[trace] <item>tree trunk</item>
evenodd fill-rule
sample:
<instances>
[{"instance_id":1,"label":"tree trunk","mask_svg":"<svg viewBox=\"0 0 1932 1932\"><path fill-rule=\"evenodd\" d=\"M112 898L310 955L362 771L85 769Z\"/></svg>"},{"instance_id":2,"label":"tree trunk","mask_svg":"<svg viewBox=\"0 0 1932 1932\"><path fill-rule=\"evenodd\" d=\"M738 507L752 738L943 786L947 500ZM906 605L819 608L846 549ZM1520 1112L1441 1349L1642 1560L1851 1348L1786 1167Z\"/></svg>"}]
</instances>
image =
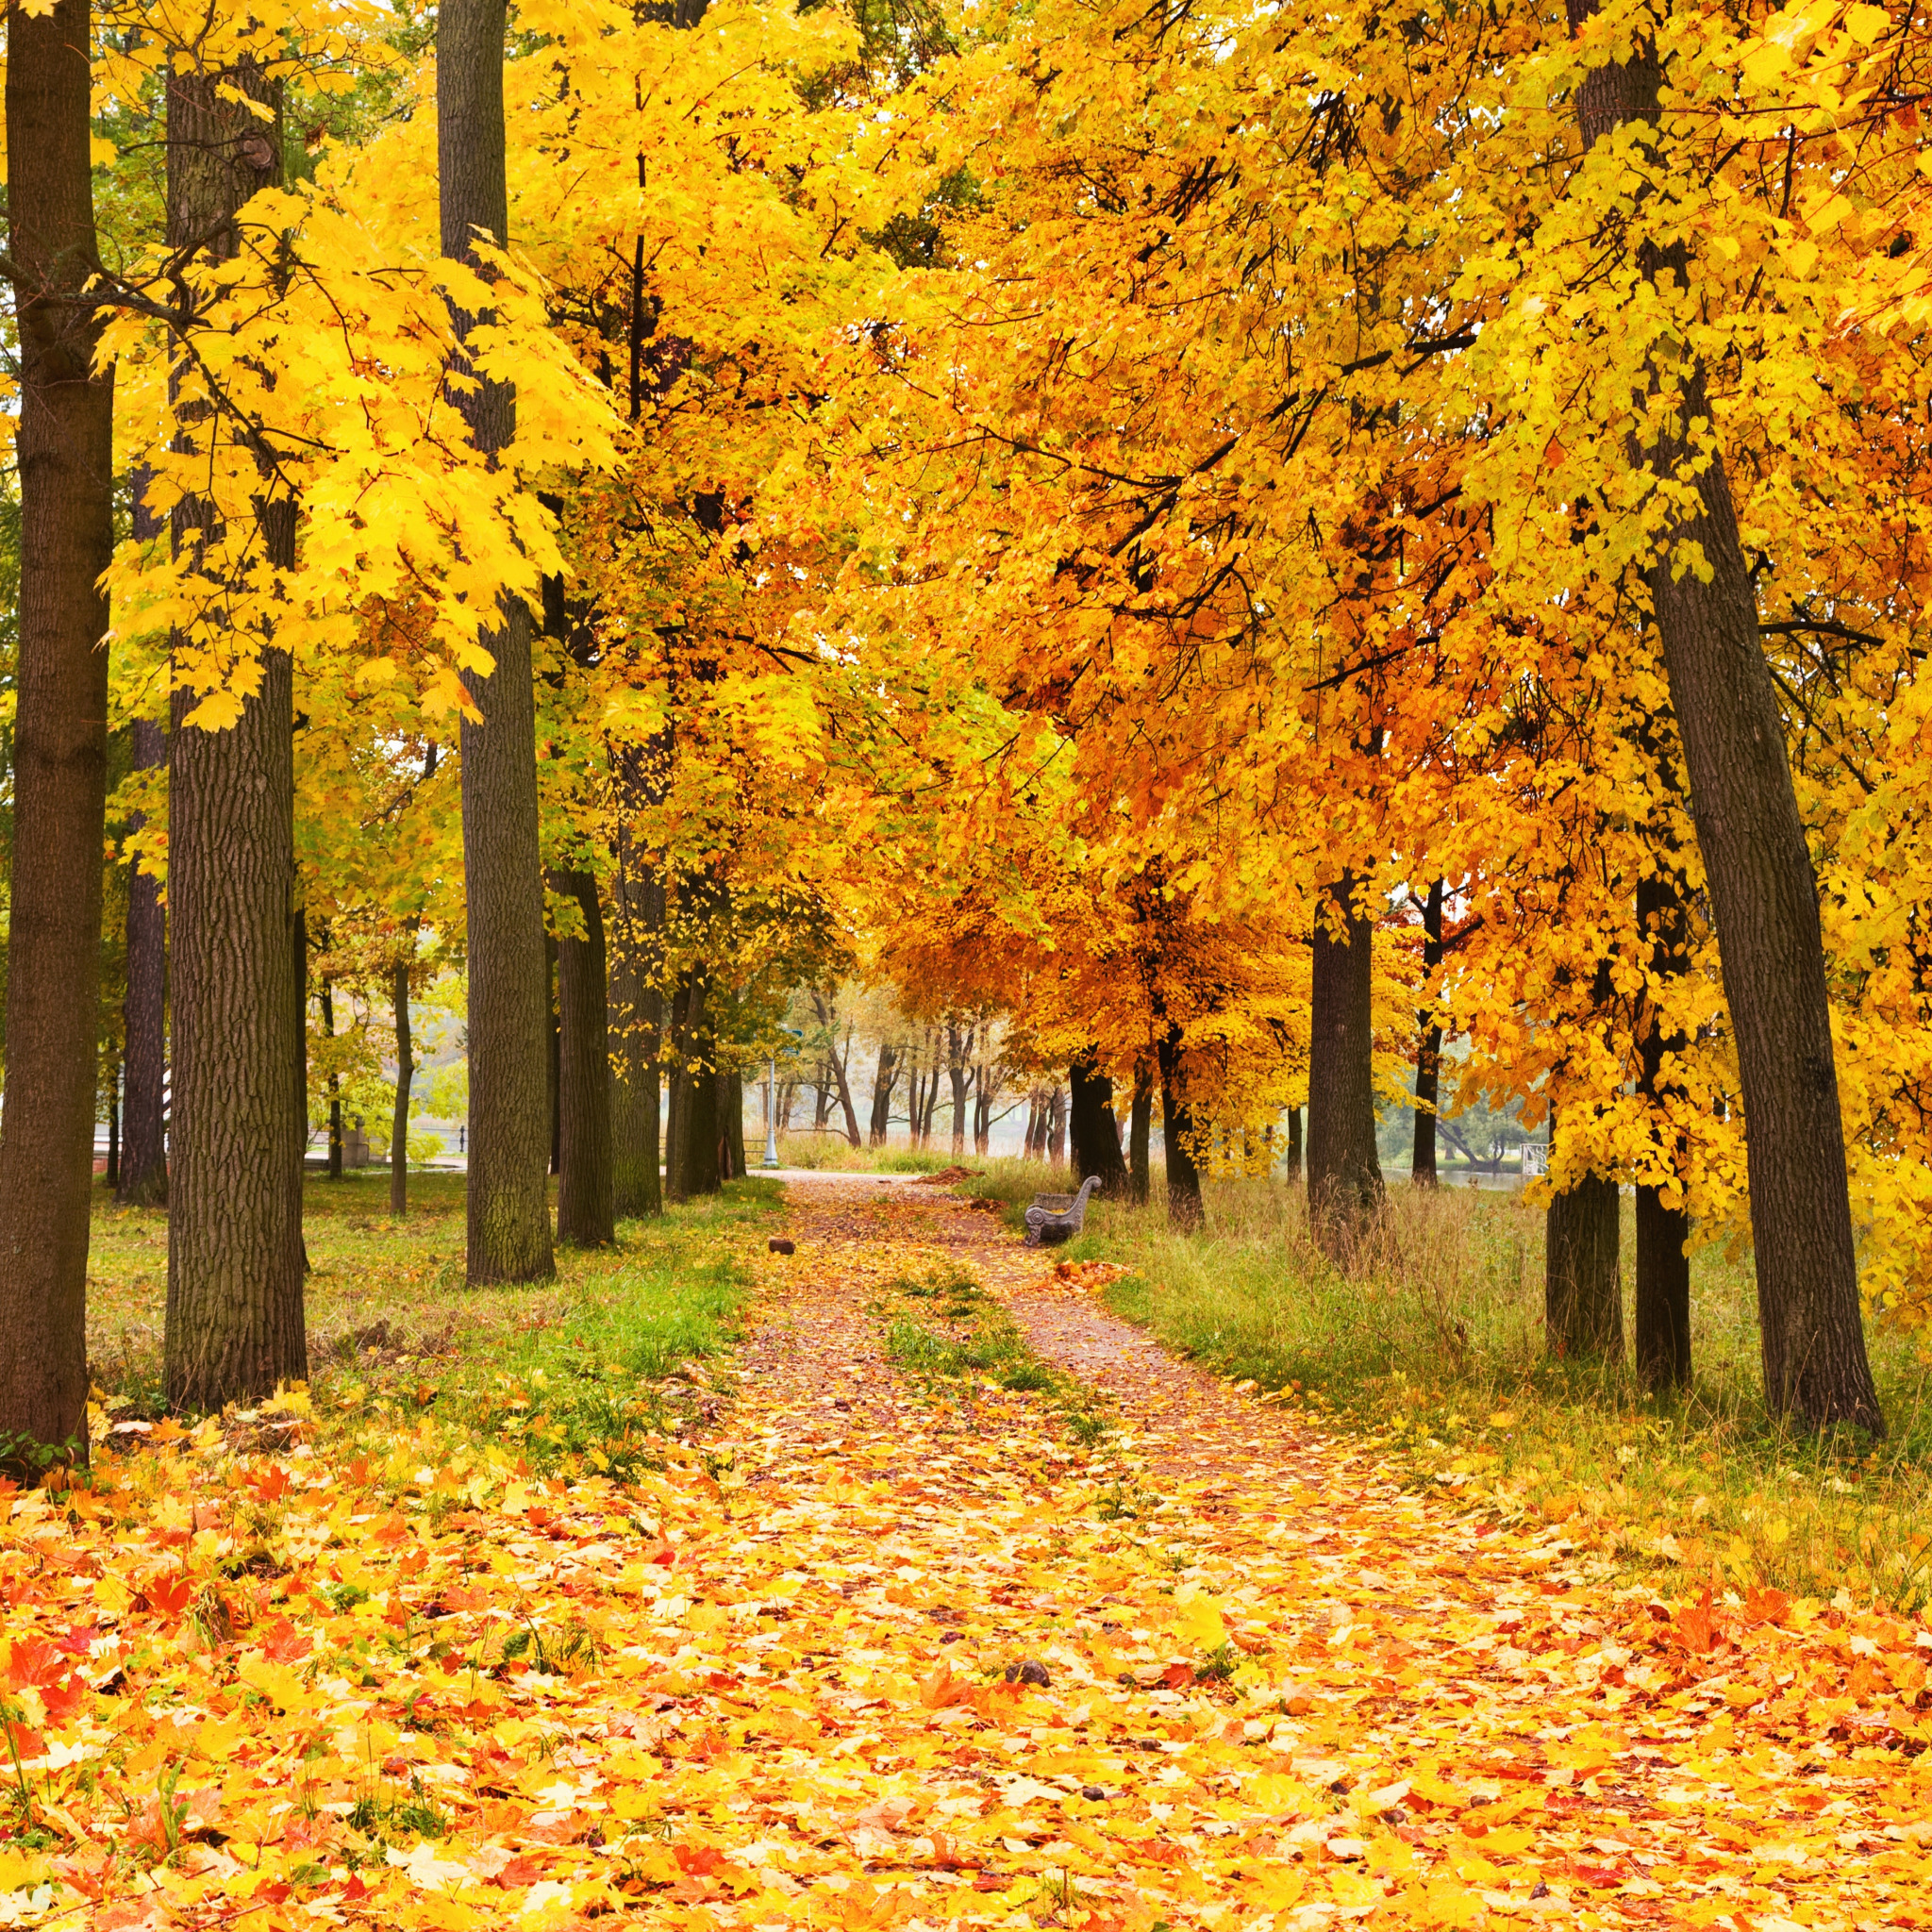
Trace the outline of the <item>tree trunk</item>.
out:
<instances>
[{"instance_id":1,"label":"tree trunk","mask_svg":"<svg viewBox=\"0 0 1932 1932\"><path fill-rule=\"evenodd\" d=\"M260 687L236 724L218 734L184 724L189 696L180 694L172 740L170 862L175 1037L167 1349L167 1394L173 1407L204 1409L269 1394L278 1382L307 1378L300 1219L304 1105L289 1043L297 1000L292 940L292 671L286 653L267 651Z\"/></svg>"},{"instance_id":2,"label":"tree trunk","mask_svg":"<svg viewBox=\"0 0 1932 1932\"><path fill-rule=\"evenodd\" d=\"M489 675L464 672L465 688L483 723L461 720L463 845L466 881L470 1091L467 1277L474 1284L539 1279L554 1274L546 1169L547 1074L544 907L539 845L530 616L522 601L510 598L479 640L494 660ZM508 202L503 83L506 0L442 0L438 25L438 148L442 253L490 275L473 249L478 230L500 245L507 243ZM506 383L480 377L455 398L477 453L488 458L510 441L514 427L514 390ZM466 344L490 316L452 312L459 343L452 371L470 375Z\"/></svg>"},{"instance_id":3,"label":"tree trunk","mask_svg":"<svg viewBox=\"0 0 1932 1932\"><path fill-rule=\"evenodd\" d=\"M181 682L174 690L170 752L169 908L174 1060L170 1143L170 1261L164 1355L167 1398L175 1408L206 1409L261 1397L307 1374L301 1215L306 1103L291 1045L305 1025L296 975L292 664L266 636L259 639L261 679L233 726L214 731L185 724L200 695ZM172 75L167 94L169 241L228 260L240 248L234 216L255 189L279 182L282 132L280 88L248 62L227 71ZM263 561L273 570L293 568L296 505L284 495L258 503ZM177 555L195 558L213 531L214 505L190 497L174 506L170 537ZM183 439L223 434L225 426L207 419L182 425ZM249 109L249 101L271 109L268 125Z\"/></svg>"},{"instance_id":4,"label":"tree trunk","mask_svg":"<svg viewBox=\"0 0 1932 1932\"><path fill-rule=\"evenodd\" d=\"M743 1077L741 1070L718 1075L721 1122L721 1178L742 1179L749 1171L743 1133Z\"/></svg>"},{"instance_id":5,"label":"tree trunk","mask_svg":"<svg viewBox=\"0 0 1932 1932\"><path fill-rule=\"evenodd\" d=\"M1416 1078L1411 1184L1437 1185L1437 1108L1439 1100L1442 1032L1437 1008L1432 1005L1418 1012L1419 1043ZM1441 962L1444 881L1437 879L1429 889L1424 910L1424 965L1425 974L1433 974Z\"/></svg>"},{"instance_id":6,"label":"tree trunk","mask_svg":"<svg viewBox=\"0 0 1932 1932\"><path fill-rule=\"evenodd\" d=\"M343 1169L343 1137L339 1078L332 1067L326 1077L326 1089L328 1095L328 1123L326 1151L326 1177L332 1181L341 1181ZM325 1035L332 1043L336 1036L332 982L325 976L320 991L319 1004Z\"/></svg>"},{"instance_id":7,"label":"tree trunk","mask_svg":"<svg viewBox=\"0 0 1932 1932\"><path fill-rule=\"evenodd\" d=\"M557 941L560 1048L558 1086L559 1146L557 1236L559 1243L575 1246L608 1246L615 1241L615 1222L605 932L596 881L588 872L558 872L552 874L553 889L577 903L585 937Z\"/></svg>"},{"instance_id":8,"label":"tree trunk","mask_svg":"<svg viewBox=\"0 0 1932 1932\"><path fill-rule=\"evenodd\" d=\"M408 1217L408 1152L409 1110L414 1067L410 1024L410 961L400 958L391 970L391 994L397 1054L397 1067L391 1131L391 1157L390 1215L397 1221Z\"/></svg>"},{"instance_id":9,"label":"tree trunk","mask_svg":"<svg viewBox=\"0 0 1932 1932\"><path fill-rule=\"evenodd\" d=\"M1780 706L1758 634L1755 590L1740 545L1723 457L1694 450L1690 426L1709 417L1703 369L1683 370L1679 404L1651 450L1634 457L1660 477L1683 477L1698 497L1696 511L1681 515L1647 575L1714 916L1744 1107L1765 1391L1771 1407L1820 1425L1846 1420L1881 1433L1884 1424L1865 1349L1815 877L1790 770ZM1629 122L1657 123L1662 75L1654 46L1640 42L1629 60L1590 69L1577 87L1578 125L1587 148ZM1688 249L1642 243L1641 271L1661 286L1689 284ZM1671 555L1686 542L1699 545L1710 575L1673 568ZM1567 0L1573 33L1596 10L1596 0Z\"/></svg>"},{"instance_id":10,"label":"tree trunk","mask_svg":"<svg viewBox=\"0 0 1932 1932\"><path fill-rule=\"evenodd\" d=\"M938 1038L935 1034L930 1041L931 1053L928 1076L923 1109L920 1145L929 1147L932 1140L939 1098L941 1069L940 1065Z\"/></svg>"},{"instance_id":11,"label":"tree trunk","mask_svg":"<svg viewBox=\"0 0 1932 1932\"><path fill-rule=\"evenodd\" d=\"M1580 1180L1570 1191L1553 1197L1546 1217L1545 1345L1560 1359L1616 1362L1622 1359L1623 1342L1619 1262L1621 1225L1620 1192L1616 1182L1592 1175Z\"/></svg>"},{"instance_id":12,"label":"tree trunk","mask_svg":"<svg viewBox=\"0 0 1932 1932\"><path fill-rule=\"evenodd\" d=\"M301 882L298 866L295 884L297 892L291 923L290 946L293 995L290 1016L289 1063L294 1096L292 1167L298 1200L297 1239L301 1274L306 1277L310 1268L299 1214L300 1189L303 1185L310 1130L308 1116L308 1012L309 964L305 901L299 896Z\"/></svg>"},{"instance_id":13,"label":"tree trunk","mask_svg":"<svg viewBox=\"0 0 1932 1932\"><path fill-rule=\"evenodd\" d=\"M1690 1319L1690 1264L1686 1247L1690 1233L1690 1217L1682 1208L1667 1208L1657 1186L1645 1184L1637 1188L1634 1355L1638 1374L1654 1391L1689 1385L1692 1367ZM1654 977L1677 977L1689 969L1688 920L1675 877L1660 873L1639 882L1637 903L1640 929L1651 936L1650 972ZM1681 1053L1688 1043L1681 1033L1664 1033L1654 1004L1647 1001L1640 1041L1640 1091L1655 1104L1670 1091L1661 1074L1665 1058Z\"/></svg>"},{"instance_id":14,"label":"tree trunk","mask_svg":"<svg viewBox=\"0 0 1932 1932\"><path fill-rule=\"evenodd\" d=\"M1186 1234L1200 1230L1205 1219L1198 1170L1189 1142L1192 1134L1191 1113L1185 1095L1185 1075L1179 1025L1170 1025L1159 1041L1158 1054L1161 1090L1168 1220L1171 1226Z\"/></svg>"},{"instance_id":15,"label":"tree trunk","mask_svg":"<svg viewBox=\"0 0 1932 1932\"><path fill-rule=\"evenodd\" d=\"M890 1042L881 1042L874 1081L867 1141L874 1148L885 1146L889 1139L891 1095L897 1077L899 1051Z\"/></svg>"},{"instance_id":16,"label":"tree trunk","mask_svg":"<svg viewBox=\"0 0 1932 1932\"><path fill-rule=\"evenodd\" d=\"M848 1029L845 1055L841 1058L836 1055L829 1056L836 1083L836 1091L844 1121L844 1130L849 1145L856 1148L861 1145L861 1137L847 1076L851 1046L851 1034Z\"/></svg>"},{"instance_id":17,"label":"tree trunk","mask_svg":"<svg viewBox=\"0 0 1932 1932\"><path fill-rule=\"evenodd\" d=\"M126 988L124 1009L125 1055L122 1155L116 1199L124 1206L158 1206L166 1199L165 1086L167 1001L165 920L159 880L133 866L128 878ZM166 765L166 732L149 720L137 719L131 727L136 769L152 770Z\"/></svg>"},{"instance_id":18,"label":"tree trunk","mask_svg":"<svg viewBox=\"0 0 1932 1932\"><path fill-rule=\"evenodd\" d=\"M97 267L90 156L89 14L82 0L60 0L48 16L9 11L5 104L19 350L19 408L15 442L22 509L12 784L14 812L8 955L4 1119L0 1119L0 1463L30 1472L42 1452L87 1460L85 1317L97 1068L107 739L107 608L95 581L111 558L112 379L91 373L97 325L88 313L43 299L78 290Z\"/></svg>"},{"instance_id":19,"label":"tree trunk","mask_svg":"<svg viewBox=\"0 0 1932 1932\"><path fill-rule=\"evenodd\" d=\"M956 1162L962 1158L966 1150L967 1121L968 1066L972 1050L973 1029L969 1028L963 1037L957 1023L950 1020L945 1024L946 1067L951 1092L951 1152Z\"/></svg>"},{"instance_id":20,"label":"tree trunk","mask_svg":"<svg viewBox=\"0 0 1932 1932\"><path fill-rule=\"evenodd\" d=\"M546 992L548 1001L547 1083L549 1127L548 1174L555 1177L561 1172L561 1027L558 981L558 945L555 937L546 932L545 948Z\"/></svg>"},{"instance_id":21,"label":"tree trunk","mask_svg":"<svg viewBox=\"0 0 1932 1932\"><path fill-rule=\"evenodd\" d=\"M1289 1110L1286 1142L1285 1164L1287 1177L1291 1183L1297 1183L1302 1179L1304 1152L1302 1112L1298 1107Z\"/></svg>"},{"instance_id":22,"label":"tree trunk","mask_svg":"<svg viewBox=\"0 0 1932 1932\"><path fill-rule=\"evenodd\" d=\"M685 1149L683 1167L683 1198L717 1193L722 1188L718 1081L708 1067L688 1075L683 1124Z\"/></svg>"},{"instance_id":23,"label":"tree trunk","mask_svg":"<svg viewBox=\"0 0 1932 1932\"><path fill-rule=\"evenodd\" d=\"M1101 1184L1098 1192L1116 1199L1126 1191L1127 1175L1113 1113L1112 1079L1097 1071L1089 1057L1073 1061L1070 1071L1071 1104L1070 1125L1075 1182L1098 1175Z\"/></svg>"},{"instance_id":24,"label":"tree trunk","mask_svg":"<svg viewBox=\"0 0 1932 1932\"><path fill-rule=\"evenodd\" d=\"M1065 1136L1067 1110L1065 1091L1057 1085L1048 1095L1045 1126L1047 1158L1050 1164L1058 1166L1063 1163L1065 1157Z\"/></svg>"},{"instance_id":25,"label":"tree trunk","mask_svg":"<svg viewBox=\"0 0 1932 1932\"><path fill-rule=\"evenodd\" d=\"M692 982L689 973L680 973L670 997L665 1049L668 1063L663 1192L666 1202L681 1202L686 1198L685 1171L688 1147L685 1131L690 1078L687 1069L687 1019L692 994Z\"/></svg>"},{"instance_id":26,"label":"tree trunk","mask_svg":"<svg viewBox=\"0 0 1932 1932\"><path fill-rule=\"evenodd\" d=\"M1329 890L1330 906L1316 920L1312 941L1312 998L1307 1166L1310 1218L1320 1245L1333 1258L1341 1258L1352 1247L1366 1223L1381 1210L1383 1188L1375 1139L1373 1083L1372 922L1355 908L1355 876L1345 872ZM1341 930L1330 928L1330 910Z\"/></svg>"},{"instance_id":27,"label":"tree trunk","mask_svg":"<svg viewBox=\"0 0 1932 1932\"><path fill-rule=\"evenodd\" d=\"M821 1126L828 1124L831 1098L835 1092L844 1119L844 1130L849 1145L856 1148L862 1143L848 1078L853 1029L849 1024L842 1058L836 1045L837 1012L821 989L813 989L811 998L814 1013L826 1031L825 1068L830 1083L821 1086Z\"/></svg>"},{"instance_id":28,"label":"tree trunk","mask_svg":"<svg viewBox=\"0 0 1932 1932\"><path fill-rule=\"evenodd\" d=\"M614 758L620 813L615 847L614 910L610 987L612 1042L612 1143L614 1210L618 1219L662 1214L659 1113L664 1003L661 989L664 893L662 879L630 834L631 813L654 800L651 769L637 747L626 747Z\"/></svg>"},{"instance_id":29,"label":"tree trunk","mask_svg":"<svg viewBox=\"0 0 1932 1932\"><path fill-rule=\"evenodd\" d=\"M681 974L674 1004L672 1105L665 1190L667 1200L681 1201L720 1191L719 1113L707 980L699 969L689 969Z\"/></svg>"},{"instance_id":30,"label":"tree trunk","mask_svg":"<svg viewBox=\"0 0 1932 1932\"><path fill-rule=\"evenodd\" d=\"M1137 1061L1131 1103L1129 1134L1130 1181L1130 1197L1136 1205L1146 1206L1151 1194L1149 1168L1151 1144L1151 1123L1153 1090L1153 1073L1146 1061Z\"/></svg>"}]
</instances>

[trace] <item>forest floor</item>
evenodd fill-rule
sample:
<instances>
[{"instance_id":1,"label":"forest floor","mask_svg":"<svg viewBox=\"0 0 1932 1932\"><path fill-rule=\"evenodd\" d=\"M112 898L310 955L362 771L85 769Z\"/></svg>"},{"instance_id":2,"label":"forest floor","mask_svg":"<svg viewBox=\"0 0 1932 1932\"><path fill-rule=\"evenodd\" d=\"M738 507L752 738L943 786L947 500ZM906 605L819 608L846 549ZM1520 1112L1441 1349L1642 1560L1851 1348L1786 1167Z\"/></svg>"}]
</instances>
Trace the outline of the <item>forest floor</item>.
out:
<instances>
[{"instance_id":1,"label":"forest floor","mask_svg":"<svg viewBox=\"0 0 1932 1932\"><path fill-rule=\"evenodd\" d=\"M592 1439L544 1433L561 1373L503 1351L525 1385L491 1418L471 1399L445 1417L421 1354L370 1347L357 1374L194 1429L126 1420L86 1487L0 1500L11 1812L0 1816L1 1924L530 1927L635 1922L682 1927L1063 1926L1091 1932L1377 1925L1930 1926L1932 1627L1769 1590L1674 1603L1624 1579L1543 1519L1509 1520L1404 1484L1376 1453L1174 1358L1100 1305L1112 1269L1024 1251L991 1216L952 1196L847 1178L793 1188L782 1212L794 1255L762 1254L774 1210L724 1215L682 1258L708 1285L633 1357L681 1391L618 1417L625 1482L599 1472ZM671 1345L739 1324L736 1353L685 1361Z\"/></svg>"}]
</instances>

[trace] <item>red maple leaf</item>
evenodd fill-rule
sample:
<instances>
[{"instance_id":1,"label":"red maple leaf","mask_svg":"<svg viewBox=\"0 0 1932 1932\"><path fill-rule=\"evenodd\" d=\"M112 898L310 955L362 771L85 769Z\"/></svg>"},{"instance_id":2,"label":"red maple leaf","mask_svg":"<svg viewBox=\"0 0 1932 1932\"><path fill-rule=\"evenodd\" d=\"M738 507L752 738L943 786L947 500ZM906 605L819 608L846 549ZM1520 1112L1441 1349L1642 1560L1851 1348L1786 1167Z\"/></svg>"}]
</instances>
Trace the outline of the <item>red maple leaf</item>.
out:
<instances>
[{"instance_id":1,"label":"red maple leaf","mask_svg":"<svg viewBox=\"0 0 1932 1932\"><path fill-rule=\"evenodd\" d=\"M68 1659L56 1645L42 1639L36 1638L15 1643L11 1651L8 1670L8 1681L12 1689L39 1688L43 1690L58 1682L68 1672Z\"/></svg>"},{"instance_id":2,"label":"red maple leaf","mask_svg":"<svg viewBox=\"0 0 1932 1932\"><path fill-rule=\"evenodd\" d=\"M311 1634L302 1632L288 1618L280 1618L268 1624L263 1633L262 1647L267 1657L274 1662L286 1664L292 1663L308 1657L313 1649L313 1638Z\"/></svg>"},{"instance_id":3,"label":"red maple leaf","mask_svg":"<svg viewBox=\"0 0 1932 1932\"><path fill-rule=\"evenodd\" d=\"M192 1604L196 1593L196 1586L189 1574L178 1573L157 1573L142 1585L141 1598L150 1609L169 1618L179 1618Z\"/></svg>"}]
</instances>

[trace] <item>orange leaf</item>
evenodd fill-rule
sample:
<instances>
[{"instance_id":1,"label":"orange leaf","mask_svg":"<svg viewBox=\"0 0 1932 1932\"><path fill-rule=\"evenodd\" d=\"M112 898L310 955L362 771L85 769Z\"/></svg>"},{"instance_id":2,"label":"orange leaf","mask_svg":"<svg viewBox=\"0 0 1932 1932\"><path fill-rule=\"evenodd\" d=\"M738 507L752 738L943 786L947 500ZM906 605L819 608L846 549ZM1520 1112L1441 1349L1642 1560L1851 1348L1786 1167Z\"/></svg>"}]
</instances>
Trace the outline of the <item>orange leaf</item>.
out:
<instances>
[{"instance_id":1,"label":"orange leaf","mask_svg":"<svg viewBox=\"0 0 1932 1932\"><path fill-rule=\"evenodd\" d=\"M1712 1591L1707 1587L1698 1605L1680 1612L1675 1622L1674 1634L1684 1648L1694 1654L1707 1654L1716 1648L1723 1635L1712 1607Z\"/></svg>"},{"instance_id":2,"label":"orange leaf","mask_svg":"<svg viewBox=\"0 0 1932 1932\"><path fill-rule=\"evenodd\" d=\"M938 1710L972 1702L972 1688L953 1676L948 1664L942 1660L919 1686L921 1704L927 1709Z\"/></svg>"}]
</instances>

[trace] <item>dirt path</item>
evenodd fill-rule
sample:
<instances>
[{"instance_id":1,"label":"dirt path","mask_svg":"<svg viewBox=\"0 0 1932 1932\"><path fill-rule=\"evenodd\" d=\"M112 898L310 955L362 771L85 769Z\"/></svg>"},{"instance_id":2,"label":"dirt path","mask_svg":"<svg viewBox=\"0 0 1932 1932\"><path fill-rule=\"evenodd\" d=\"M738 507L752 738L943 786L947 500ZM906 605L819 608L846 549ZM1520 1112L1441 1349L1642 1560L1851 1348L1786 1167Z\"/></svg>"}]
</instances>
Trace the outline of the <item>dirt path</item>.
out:
<instances>
[{"instance_id":1,"label":"dirt path","mask_svg":"<svg viewBox=\"0 0 1932 1932\"><path fill-rule=\"evenodd\" d=\"M914 1837L944 1814L958 1856L999 1876L1058 1872L1103 1924L1230 1924L1268 1911L1285 1924L1558 1922L1736 1926L1932 1924L1921 1867L1932 1840L1924 1665L1932 1635L1889 1620L1758 1600L1684 1607L1582 1579L1560 1532L1518 1533L1404 1492L1365 1456L1174 1359L963 1204L853 1184L792 1191L796 1258L781 1306L746 1357L747 1406L801 1420L807 1457L850 1457L896 1481L907 1505L850 1523L892 1585L850 1591L857 1626L896 1606L914 1668L946 1667L963 1683L1037 1655L1054 1680L1001 1721L975 1718L945 1772L905 1789ZM864 1304L923 1257L972 1264L1043 1357L1107 1394L1119 1421L1091 1457L1055 1443L1034 1406L998 1397L924 1404L892 1374ZM1002 1780L1030 1789L1024 1828L1005 1815ZM767 1479L790 1487L804 1465L785 1457Z\"/></svg>"},{"instance_id":2,"label":"dirt path","mask_svg":"<svg viewBox=\"0 0 1932 1932\"><path fill-rule=\"evenodd\" d=\"M1585 1579L1556 1531L1521 1532L1404 1492L1370 1457L1173 1360L958 1200L844 1179L791 1191L792 1257L764 1255L753 1333L728 1370L685 1365L718 1421L702 1442L654 1436L624 1482L580 1454L567 1477L534 1471L518 1443L441 1438L432 1421L376 1414L341 1455L292 1397L269 1447L166 1424L88 1490L0 1494L0 1924L123 1932L675 1928L675 1932L936 1932L946 1924L1095 1932L1320 1932L1327 1926L1719 1925L1733 1931L1925 1925L1932 1807L1925 1631L1851 1611L1758 1599L1682 1607ZM933 1278L964 1266L1003 1304L1040 1355L1111 1400L1098 1433L1091 1397L1011 1349L965 1375L949 1307L997 1333L982 1297ZM633 1452L634 1387L611 1386L611 1407ZM527 1410L557 1384L535 1376L503 1394Z\"/></svg>"}]
</instances>

